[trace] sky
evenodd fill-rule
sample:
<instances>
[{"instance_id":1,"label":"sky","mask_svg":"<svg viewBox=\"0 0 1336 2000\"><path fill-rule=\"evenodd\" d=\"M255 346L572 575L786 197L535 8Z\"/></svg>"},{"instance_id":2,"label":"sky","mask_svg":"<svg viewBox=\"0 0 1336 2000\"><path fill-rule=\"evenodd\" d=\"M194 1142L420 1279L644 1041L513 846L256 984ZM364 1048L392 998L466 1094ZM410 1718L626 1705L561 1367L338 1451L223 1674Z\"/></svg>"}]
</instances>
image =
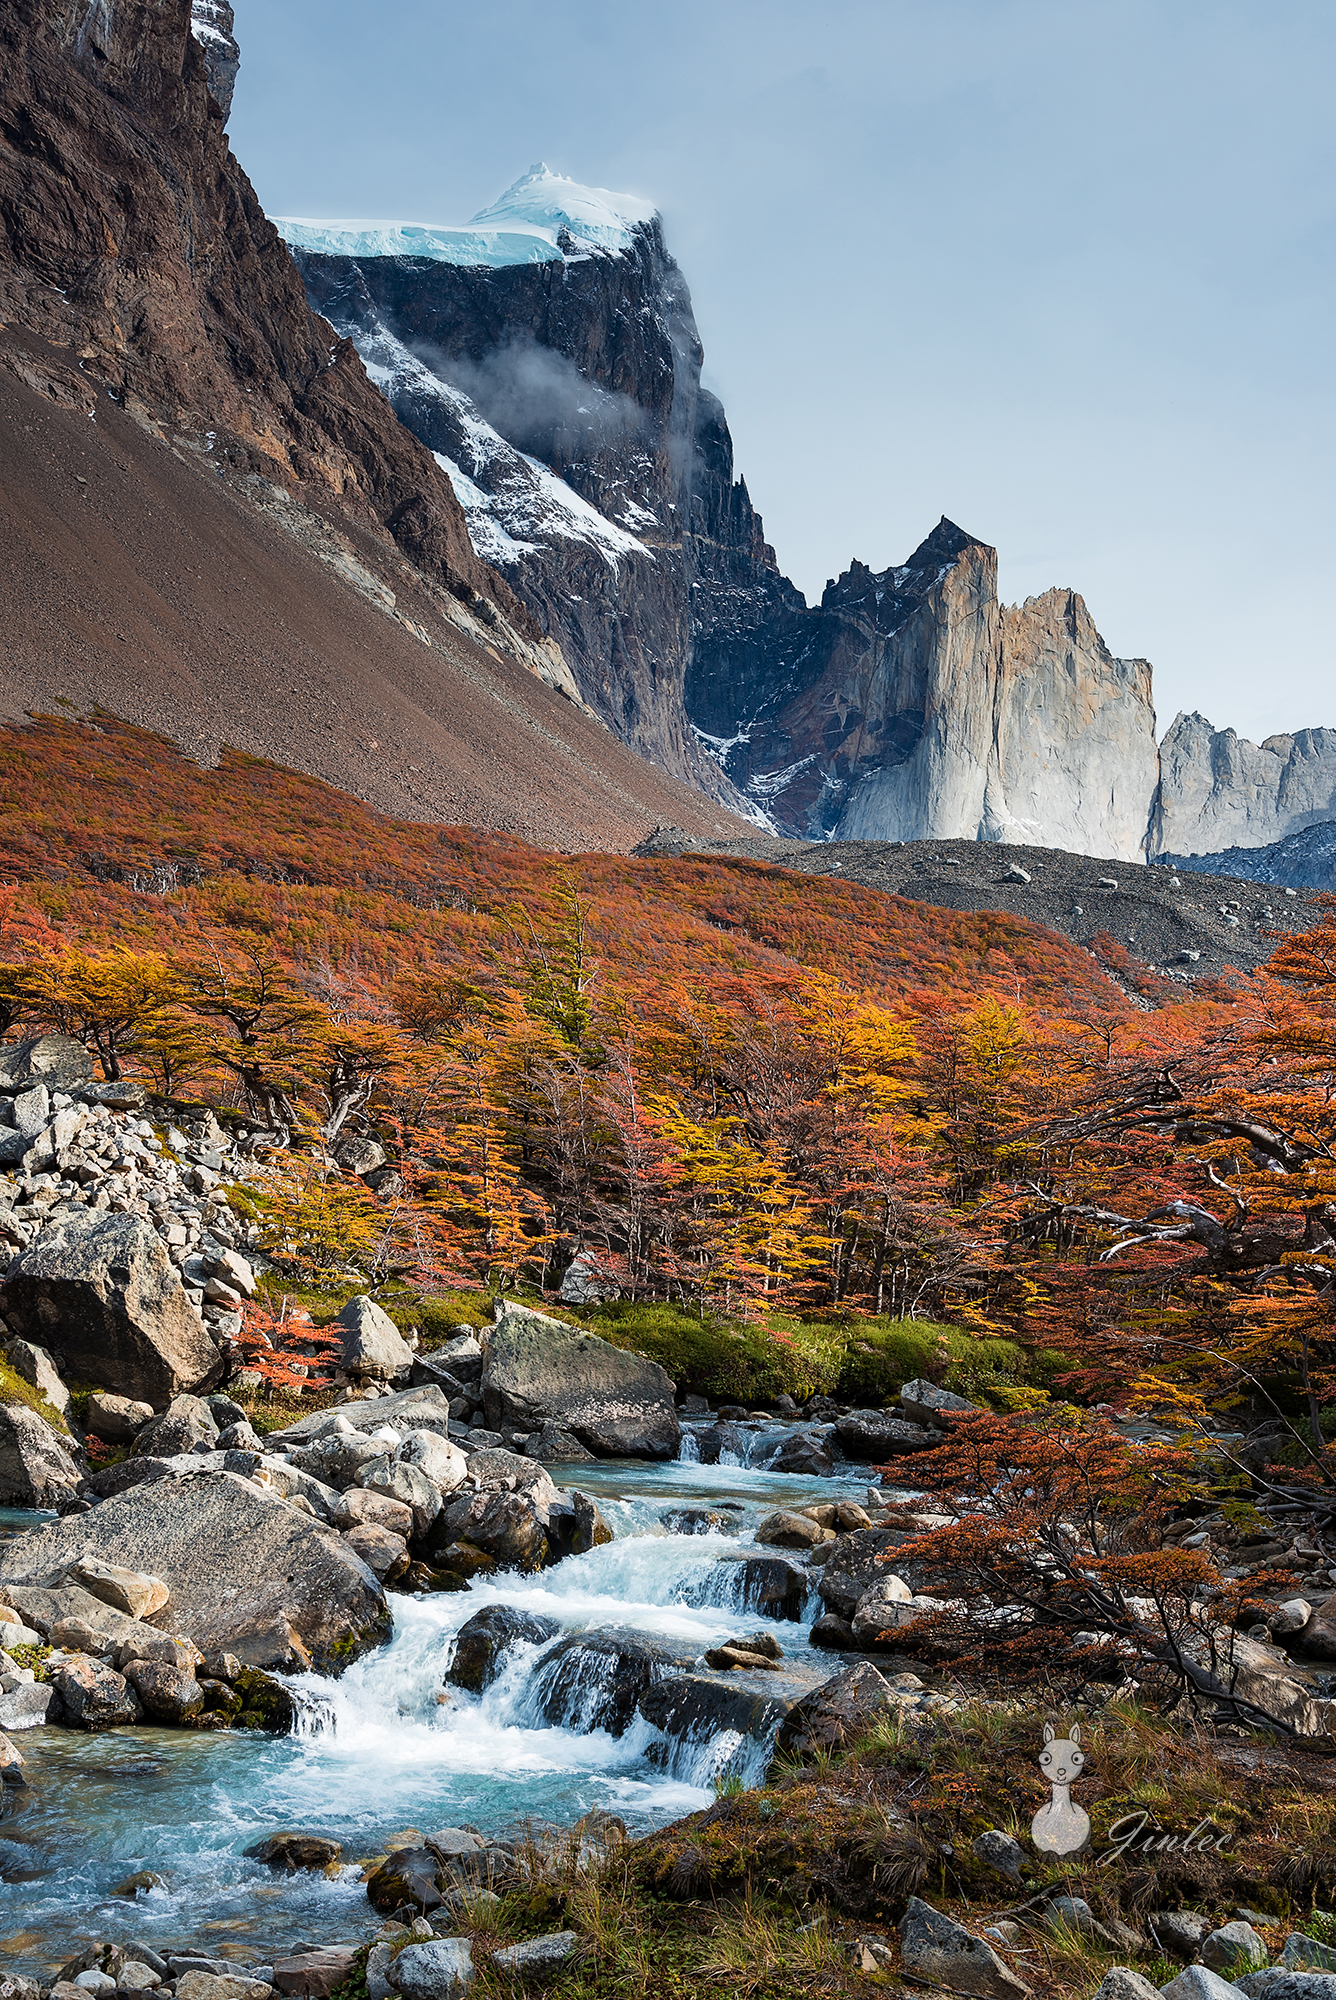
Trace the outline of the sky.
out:
<instances>
[{"instance_id":1,"label":"sky","mask_svg":"<svg viewBox=\"0 0 1336 2000\"><path fill-rule=\"evenodd\" d=\"M539 159L578 181L651 197L690 286L707 357L706 381L726 403L737 461L782 567L812 599L855 557L878 569L903 561L943 514L999 549L1001 594L1013 602L1057 584L1079 589L1113 652L1152 660L1161 728L1184 708L1253 737L1336 721L1336 641L1330 599L1336 508L1336 119L1336 9L1323 0L782 0L472 0L234 0L242 61L230 126L233 147L269 213L463 223Z\"/></svg>"}]
</instances>

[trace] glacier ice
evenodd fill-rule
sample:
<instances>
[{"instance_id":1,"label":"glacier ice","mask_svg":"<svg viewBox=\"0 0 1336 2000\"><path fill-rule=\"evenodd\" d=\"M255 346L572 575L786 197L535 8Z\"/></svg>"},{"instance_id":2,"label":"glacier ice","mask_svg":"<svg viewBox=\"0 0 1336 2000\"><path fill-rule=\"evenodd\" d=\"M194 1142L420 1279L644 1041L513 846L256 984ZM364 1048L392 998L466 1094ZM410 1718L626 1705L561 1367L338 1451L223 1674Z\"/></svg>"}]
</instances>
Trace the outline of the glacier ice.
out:
<instances>
[{"instance_id":1,"label":"glacier ice","mask_svg":"<svg viewBox=\"0 0 1336 2000\"><path fill-rule=\"evenodd\" d=\"M636 227L651 222L657 212L651 201L586 186L555 173L542 162L535 164L494 203L478 212L466 226L351 219L270 217L288 245L313 254L355 257L402 257L494 268L526 263L564 261L583 256L620 253L629 247Z\"/></svg>"}]
</instances>

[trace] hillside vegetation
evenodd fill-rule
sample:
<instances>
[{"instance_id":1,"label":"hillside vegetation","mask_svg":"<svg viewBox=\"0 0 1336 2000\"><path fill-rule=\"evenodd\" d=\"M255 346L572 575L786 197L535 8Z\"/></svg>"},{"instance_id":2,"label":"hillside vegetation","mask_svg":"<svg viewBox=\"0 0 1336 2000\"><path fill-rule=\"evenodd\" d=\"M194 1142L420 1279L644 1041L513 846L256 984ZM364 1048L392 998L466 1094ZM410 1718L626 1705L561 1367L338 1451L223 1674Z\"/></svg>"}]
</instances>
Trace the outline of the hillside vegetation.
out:
<instances>
[{"instance_id":1,"label":"hillside vegetation","mask_svg":"<svg viewBox=\"0 0 1336 2000\"><path fill-rule=\"evenodd\" d=\"M271 1245L314 1272L354 1272L423 1300L455 1290L552 1289L577 1249L623 1297L600 1323L718 1399L828 1389L877 1401L913 1366L975 1388L1057 1379L1083 1399L1141 1400L1198 1417L1259 1393L1295 1422L1309 1477L1330 1477L1324 1442L1336 1410L1330 1307L1335 1223L1330 1086L1336 920L1281 944L1268 969L1190 995L1169 986L1130 999L1086 952L1013 916L939 910L830 878L815 880L739 859L554 856L503 836L390 821L316 781L231 753L212 771L114 718L69 716L4 733L2 992L11 1033L51 1026L84 1038L108 1075L140 1074L165 1098L209 1097L274 1167L257 1198ZM903 1321L955 1329L906 1344Z\"/></svg>"}]
</instances>

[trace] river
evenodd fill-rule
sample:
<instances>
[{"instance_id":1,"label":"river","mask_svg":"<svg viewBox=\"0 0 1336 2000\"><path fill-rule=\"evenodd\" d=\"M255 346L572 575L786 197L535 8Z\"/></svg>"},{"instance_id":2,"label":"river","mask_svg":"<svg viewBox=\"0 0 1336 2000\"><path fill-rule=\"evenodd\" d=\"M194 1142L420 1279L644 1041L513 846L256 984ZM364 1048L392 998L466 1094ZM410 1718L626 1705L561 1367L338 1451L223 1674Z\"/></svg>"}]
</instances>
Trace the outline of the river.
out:
<instances>
[{"instance_id":1,"label":"river","mask_svg":"<svg viewBox=\"0 0 1336 2000\"><path fill-rule=\"evenodd\" d=\"M334 1680L307 1674L290 1682L304 1699L300 1732L279 1738L135 1728L93 1735L46 1727L19 1735L29 1789L6 1792L0 1830L0 1947L13 1969L48 1974L89 1939L140 1940L159 1950L195 1947L239 1963L262 1964L290 1945L364 1936L372 1917L357 1863L397 1832L465 1825L493 1833L525 1820L566 1826L594 1807L618 1814L637 1833L709 1804L718 1776L760 1777L765 1748L728 1735L677 1749L665 1768L645 1754L664 1745L642 1721L615 1741L603 1730L545 1726L533 1708L533 1652L516 1653L499 1681L478 1697L452 1689L438 1702L455 1633L483 1604L498 1602L555 1616L567 1631L622 1625L697 1653L738 1631L771 1630L791 1660L834 1673L841 1662L807 1648L808 1623L772 1622L736 1607L720 1557L751 1549L757 1520L776 1506L863 1495L867 1473L817 1480L686 1459L663 1465L623 1462L551 1467L553 1477L598 1499L615 1540L532 1577L508 1573L455 1594L392 1597L393 1638ZM322 1833L342 1842L346 1865L332 1874L277 1877L243 1852L267 1834L289 1828ZM667 1508L737 1504L728 1532L666 1533L659 1517ZM138 1870L158 1872L166 1885L128 1900L111 1892Z\"/></svg>"}]
</instances>

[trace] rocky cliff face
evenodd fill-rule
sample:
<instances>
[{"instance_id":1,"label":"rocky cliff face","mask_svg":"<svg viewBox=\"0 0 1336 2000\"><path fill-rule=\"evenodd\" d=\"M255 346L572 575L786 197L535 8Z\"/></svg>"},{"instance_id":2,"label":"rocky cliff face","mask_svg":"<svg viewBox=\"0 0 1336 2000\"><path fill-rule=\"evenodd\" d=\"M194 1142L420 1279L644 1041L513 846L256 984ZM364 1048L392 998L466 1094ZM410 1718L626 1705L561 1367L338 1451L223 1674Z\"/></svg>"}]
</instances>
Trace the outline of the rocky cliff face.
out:
<instances>
[{"instance_id":1,"label":"rocky cliff face","mask_svg":"<svg viewBox=\"0 0 1336 2000\"><path fill-rule=\"evenodd\" d=\"M1148 663L1113 659L1076 593L1057 589L1014 609L997 602L995 552L944 519L903 567L875 574L859 563L826 590L819 610L785 621L778 646L754 677L731 676L721 658L710 680L688 688L740 789L765 801L777 828L803 837L890 841L951 838L1041 843L1124 860L1141 858L1156 775L1155 724Z\"/></svg>"},{"instance_id":2,"label":"rocky cliff face","mask_svg":"<svg viewBox=\"0 0 1336 2000\"><path fill-rule=\"evenodd\" d=\"M740 479L722 406L700 386L702 352L687 288L651 211L535 168L465 229L281 222L314 306L349 338L402 419L450 471L478 553L499 569L570 662L583 698L635 749L722 799L745 802L778 831L810 838L1039 840L1123 859L1142 855L1157 771L1148 666L1111 658L1079 597L1059 590L1008 612L997 603L995 553L945 520L902 568L875 573L856 562L813 609L780 572Z\"/></svg>"},{"instance_id":3,"label":"rocky cliff face","mask_svg":"<svg viewBox=\"0 0 1336 2000\"><path fill-rule=\"evenodd\" d=\"M209 63L191 31L190 0L13 0L0 14L0 318L76 355L93 403L104 395L235 472L256 473L323 508L383 530L428 577L477 609L485 624L533 643L537 630L502 581L476 555L449 482L369 383L354 350L311 312L289 258L227 147L221 102L208 87ZM225 8L208 9L214 49L223 49ZM226 63L211 60L214 89L226 95Z\"/></svg>"},{"instance_id":4,"label":"rocky cliff face","mask_svg":"<svg viewBox=\"0 0 1336 2000\"><path fill-rule=\"evenodd\" d=\"M1178 714L1165 738L1160 751L1160 780L1151 833L1151 852L1184 856L1269 846L1317 824L1336 820L1336 730L1319 728L1267 738L1260 746L1238 736L1232 729L1216 730L1204 716Z\"/></svg>"},{"instance_id":5,"label":"rocky cliff face","mask_svg":"<svg viewBox=\"0 0 1336 2000\"><path fill-rule=\"evenodd\" d=\"M225 122L229 116L236 79L240 65L240 50L234 34L234 10L227 0L191 0L191 29L203 55L208 89Z\"/></svg>"},{"instance_id":6,"label":"rocky cliff face","mask_svg":"<svg viewBox=\"0 0 1336 2000\"><path fill-rule=\"evenodd\" d=\"M736 801L732 785L693 726L684 688L697 646L734 640L751 646L775 614L804 609L802 595L781 576L743 484L734 478L732 446L721 405L700 386L702 352L685 280L665 247L659 219L641 204L583 189L537 166L469 227L454 232L375 224L351 238L315 224L282 222L313 305L353 342L405 423L441 457L468 516L473 539L570 659L583 697L634 749L717 796Z\"/></svg>"}]
</instances>

